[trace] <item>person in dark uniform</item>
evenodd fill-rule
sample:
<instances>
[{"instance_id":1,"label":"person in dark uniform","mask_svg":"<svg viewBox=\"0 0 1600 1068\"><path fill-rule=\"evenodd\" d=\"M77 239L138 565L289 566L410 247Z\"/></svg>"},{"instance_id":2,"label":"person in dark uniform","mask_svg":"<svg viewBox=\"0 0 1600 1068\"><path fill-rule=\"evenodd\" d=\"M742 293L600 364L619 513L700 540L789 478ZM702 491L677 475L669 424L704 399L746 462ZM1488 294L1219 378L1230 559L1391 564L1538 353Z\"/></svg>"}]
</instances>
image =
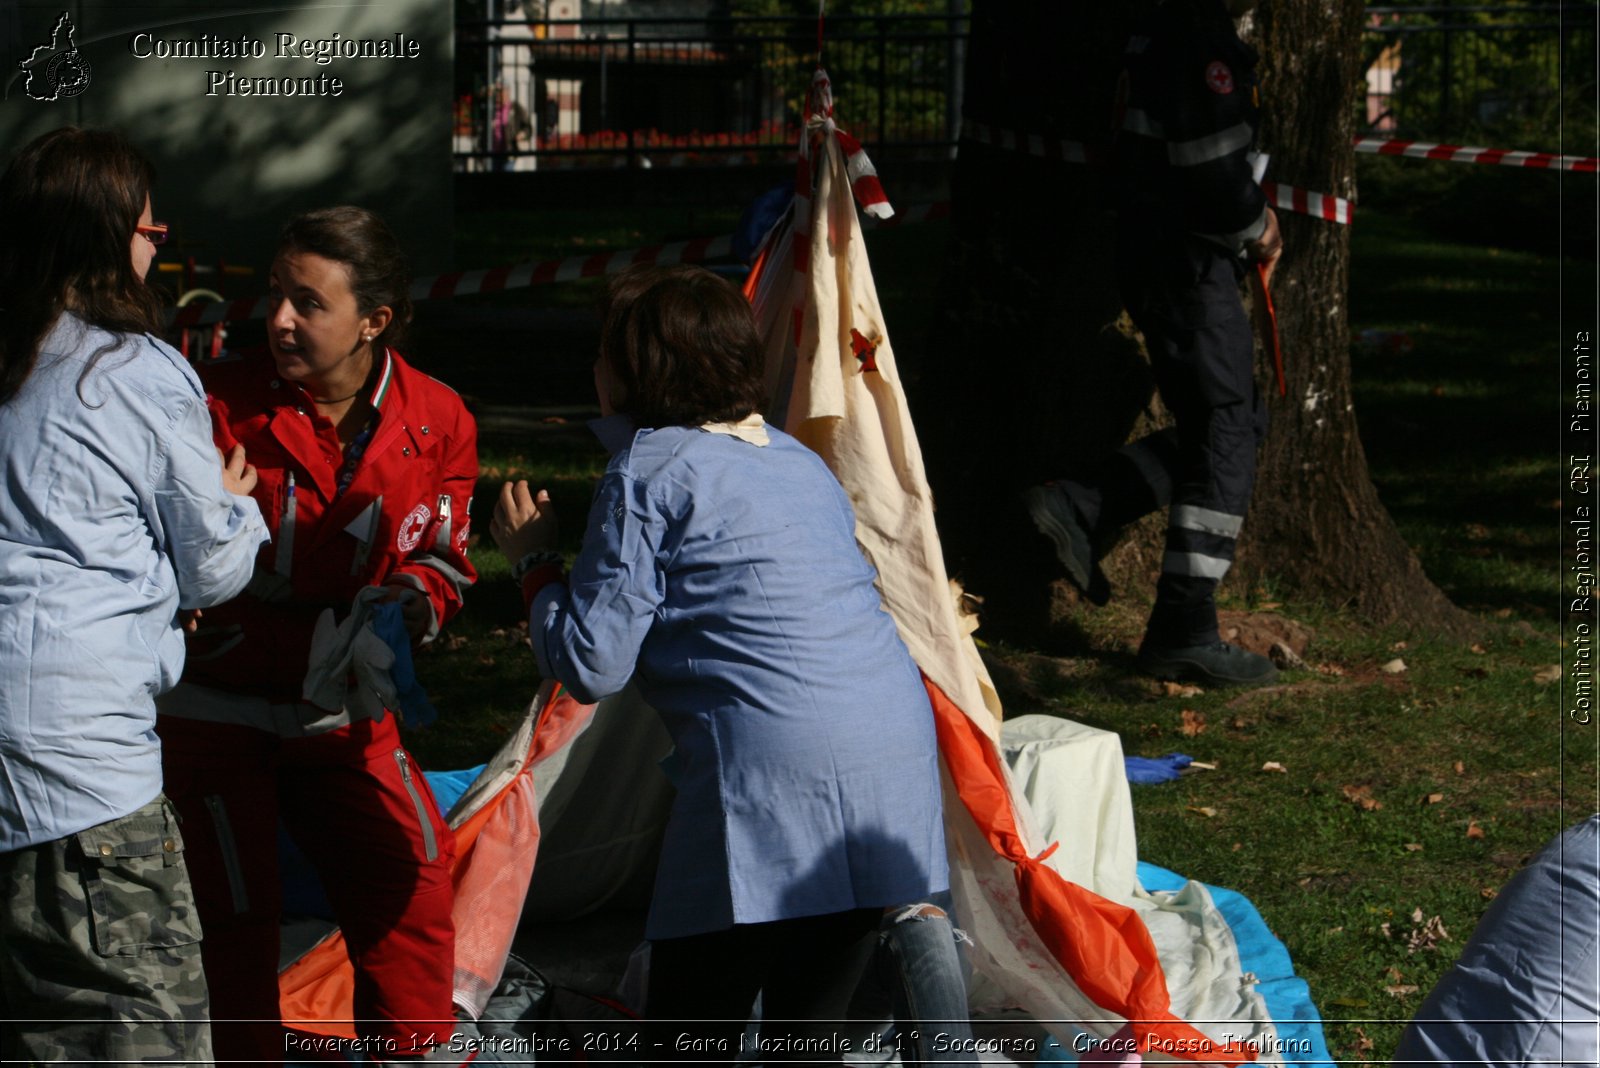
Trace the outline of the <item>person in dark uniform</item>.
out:
<instances>
[{"instance_id":1,"label":"person in dark uniform","mask_svg":"<svg viewBox=\"0 0 1600 1068\"><path fill-rule=\"evenodd\" d=\"M1145 339L1160 394L1177 425L1123 447L1086 480L1049 483L1028 491L1028 507L1035 523L1053 542L1070 578L1095 603L1103 605L1109 594L1096 560L1121 527L1159 507L1171 506L1157 599L1138 656L1139 669L1149 674L1219 686L1260 684L1277 677L1271 661L1220 640L1214 592L1230 565L1253 485L1257 448L1265 433L1265 411L1253 380L1253 337L1238 289L1249 262L1273 266L1282 250L1277 221L1252 171L1258 111L1255 51L1238 37L1232 20L1253 9L1255 0L1164 0L1145 30L1128 41L1115 118L1118 179L1117 273L1122 299Z\"/></svg>"}]
</instances>

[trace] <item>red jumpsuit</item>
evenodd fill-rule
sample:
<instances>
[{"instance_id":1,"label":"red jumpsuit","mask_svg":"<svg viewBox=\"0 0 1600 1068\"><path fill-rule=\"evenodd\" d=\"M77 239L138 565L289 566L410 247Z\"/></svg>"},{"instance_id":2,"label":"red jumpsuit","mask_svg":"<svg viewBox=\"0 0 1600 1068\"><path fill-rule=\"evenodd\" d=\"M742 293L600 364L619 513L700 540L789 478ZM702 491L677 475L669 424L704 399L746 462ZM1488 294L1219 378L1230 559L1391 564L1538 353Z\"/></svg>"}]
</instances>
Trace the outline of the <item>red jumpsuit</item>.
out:
<instances>
[{"instance_id":1,"label":"red jumpsuit","mask_svg":"<svg viewBox=\"0 0 1600 1068\"><path fill-rule=\"evenodd\" d=\"M182 815L200 916L219 1060L282 1059L277 987L280 905L276 830L280 819L319 872L355 965L354 1007L364 1051L385 1058L420 1053L451 1035L454 938L450 877L454 843L421 773L401 743L393 712L376 721L300 701L315 622L326 607L343 616L363 586L388 583L413 587L433 608L426 641L458 610L475 573L467 558L469 506L477 475L475 424L454 391L409 367L393 350L384 353L370 399L378 414L345 490L338 490L345 454L335 430L296 384L279 378L267 353L204 368L218 447L242 443L260 478L253 493L274 537L258 556L255 578L243 596L203 614L179 687L162 699L160 723L167 791Z\"/></svg>"}]
</instances>

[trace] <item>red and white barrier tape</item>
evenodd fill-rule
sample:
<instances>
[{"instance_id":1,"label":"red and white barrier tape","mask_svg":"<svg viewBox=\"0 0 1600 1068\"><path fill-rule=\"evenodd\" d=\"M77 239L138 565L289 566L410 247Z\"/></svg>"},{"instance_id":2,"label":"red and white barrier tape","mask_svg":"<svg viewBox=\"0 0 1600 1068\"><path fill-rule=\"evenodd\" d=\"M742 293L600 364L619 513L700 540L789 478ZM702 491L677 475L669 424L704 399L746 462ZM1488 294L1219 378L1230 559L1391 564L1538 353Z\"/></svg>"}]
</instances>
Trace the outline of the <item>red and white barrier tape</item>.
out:
<instances>
[{"instance_id":1,"label":"red and white barrier tape","mask_svg":"<svg viewBox=\"0 0 1600 1068\"><path fill-rule=\"evenodd\" d=\"M664 266L701 262L730 254L732 238L726 236L484 270L445 274L417 281L410 292L414 301L490 292L611 274L637 262ZM1600 158L1360 137L1353 144L1359 153L1600 174ZM963 121L963 136L976 142L1056 161L1097 164L1107 159L1104 147L991 126L968 119ZM1274 207L1344 224L1352 222L1355 205L1349 200L1278 183L1263 182L1261 187ZM172 324L179 328L266 317L267 303L265 297L202 305L195 304L179 310ZM869 163L857 144L848 146L858 198L869 211L880 204L888 207ZM868 218L863 225L903 225L945 218L950 213L949 201L915 206L890 219Z\"/></svg>"},{"instance_id":2,"label":"red and white barrier tape","mask_svg":"<svg viewBox=\"0 0 1600 1068\"><path fill-rule=\"evenodd\" d=\"M1110 155L1106 146L1045 137L1023 131L999 128L965 118L962 128L963 137L983 144L1057 161L1101 165L1109 161ZM1262 182L1262 188L1275 208L1309 215L1343 224L1349 224L1355 207L1349 200L1276 183Z\"/></svg>"},{"instance_id":3,"label":"red and white barrier tape","mask_svg":"<svg viewBox=\"0 0 1600 1068\"><path fill-rule=\"evenodd\" d=\"M1535 169L1563 170L1594 173L1600 171L1600 158L1562 155L1548 153L1473 147L1366 137L1355 139L1355 150L1360 153L1471 163L1513 166Z\"/></svg>"},{"instance_id":4,"label":"red and white barrier tape","mask_svg":"<svg viewBox=\"0 0 1600 1068\"><path fill-rule=\"evenodd\" d=\"M1358 153L1541 169L1600 173L1600 158L1364 137L1355 139L1354 148ZM1053 160L1092 164L1105 162L1109 155L1105 147L996 127L966 118L961 129L963 137L979 143ZM1262 187L1275 208L1293 211L1344 224L1350 224L1355 205L1346 199L1275 183L1262 182Z\"/></svg>"},{"instance_id":5,"label":"red and white barrier tape","mask_svg":"<svg viewBox=\"0 0 1600 1068\"><path fill-rule=\"evenodd\" d=\"M1275 209L1295 212L1347 225L1352 222L1355 204L1346 199L1272 182L1262 181L1260 185L1269 202Z\"/></svg>"},{"instance_id":6,"label":"red and white barrier tape","mask_svg":"<svg viewBox=\"0 0 1600 1068\"><path fill-rule=\"evenodd\" d=\"M1066 162L1099 164L1107 161L1109 154L1105 146L1049 137L1024 131L996 127L967 118L962 123L962 137L976 142L1011 151L1018 151L1041 158Z\"/></svg>"},{"instance_id":7,"label":"red and white barrier tape","mask_svg":"<svg viewBox=\"0 0 1600 1068\"><path fill-rule=\"evenodd\" d=\"M415 281L409 294L416 301L498 291L607 275L639 262L663 266L702 262L731 254L732 235L725 235L627 250L488 269L447 273ZM204 305L192 305L179 310L172 323L175 329L223 322L265 318L268 304L265 296Z\"/></svg>"}]
</instances>

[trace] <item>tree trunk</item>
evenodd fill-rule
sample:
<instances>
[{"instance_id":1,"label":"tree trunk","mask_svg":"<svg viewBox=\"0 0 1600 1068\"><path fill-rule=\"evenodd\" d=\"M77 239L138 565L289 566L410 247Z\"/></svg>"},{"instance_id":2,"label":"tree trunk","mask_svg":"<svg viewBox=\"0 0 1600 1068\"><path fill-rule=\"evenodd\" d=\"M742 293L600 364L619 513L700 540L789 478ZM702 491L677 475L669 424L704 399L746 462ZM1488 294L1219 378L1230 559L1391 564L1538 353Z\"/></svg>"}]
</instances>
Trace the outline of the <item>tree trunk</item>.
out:
<instances>
[{"instance_id":1,"label":"tree trunk","mask_svg":"<svg viewBox=\"0 0 1600 1068\"><path fill-rule=\"evenodd\" d=\"M1037 636L1060 602L1059 566L1021 507L1020 492L1032 483L1087 473L1111 450L1167 421L1140 346L1115 294L1105 168L1042 158L1026 151L977 143L964 139L953 182L953 235L926 364L916 371L913 396L951 571L988 602L987 625ZM1270 359L1263 351L1258 369L1272 421L1230 585L1246 590L1267 576L1290 593L1352 607L1371 622L1456 627L1466 619L1428 580L1379 500L1368 475L1352 404L1346 298L1349 255L1348 226L1280 211L1287 250L1273 283L1289 393L1279 398ZM1042 135L1044 145L1065 141L1106 145L1113 89L1136 5L1094 5L1046 0L974 0L965 89L966 114L988 128ZM1263 148L1271 154L1271 180L1354 199L1354 93L1359 77L1358 43L1364 10L1361 0L1268 0L1248 32L1262 52ZM1152 595L1165 521L1148 518L1105 562L1117 595Z\"/></svg>"},{"instance_id":2,"label":"tree trunk","mask_svg":"<svg viewBox=\"0 0 1600 1068\"><path fill-rule=\"evenodd\" d=\"M1299 595L1348 605L1372 622L1458 627L1467 621L1424 574L1414 553L1400 536L1370 480L1353 406L1348 318L1349 227L1298 213L1279 211L1286 251L1272 280L1288 394L1279 398L1268 354L1259 348L1258 380L1269 392L1270 429L1261 455L1257 484L1230 582L1247 585L1269 575ZM1271 157L1267 177L1278 182L1354 200L1355 91L1362 79L1358 47L1365 11L1362 0L1267 0L1247 30L1262 55L1263 122L1259 144Z\"/></svg>"}]
</instances>

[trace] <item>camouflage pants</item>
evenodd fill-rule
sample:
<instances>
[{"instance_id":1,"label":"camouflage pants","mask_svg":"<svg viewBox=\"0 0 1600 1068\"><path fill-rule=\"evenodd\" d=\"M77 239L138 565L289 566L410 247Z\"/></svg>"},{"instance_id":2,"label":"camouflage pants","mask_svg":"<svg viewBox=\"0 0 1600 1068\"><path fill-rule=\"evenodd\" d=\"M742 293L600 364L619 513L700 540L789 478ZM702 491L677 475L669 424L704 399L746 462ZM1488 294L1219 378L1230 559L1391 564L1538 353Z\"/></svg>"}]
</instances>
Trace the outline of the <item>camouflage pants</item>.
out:
<instances>
[{"instance_id":1,"label":"camouflage pants","mask_svg":"<svg viewBox=\"0 0 1600 1068\"><path fill-rule=\"evenodd\" d=\"M0 1008L9 1024L0 1029L0 1058L6 1061L211 1063L212 1055L206 986L201 966L200 933L175 812L162 797L130 814L56 841L0 854L0 889L5 893L0 917Z\"/></svg>"}]
</instances>

